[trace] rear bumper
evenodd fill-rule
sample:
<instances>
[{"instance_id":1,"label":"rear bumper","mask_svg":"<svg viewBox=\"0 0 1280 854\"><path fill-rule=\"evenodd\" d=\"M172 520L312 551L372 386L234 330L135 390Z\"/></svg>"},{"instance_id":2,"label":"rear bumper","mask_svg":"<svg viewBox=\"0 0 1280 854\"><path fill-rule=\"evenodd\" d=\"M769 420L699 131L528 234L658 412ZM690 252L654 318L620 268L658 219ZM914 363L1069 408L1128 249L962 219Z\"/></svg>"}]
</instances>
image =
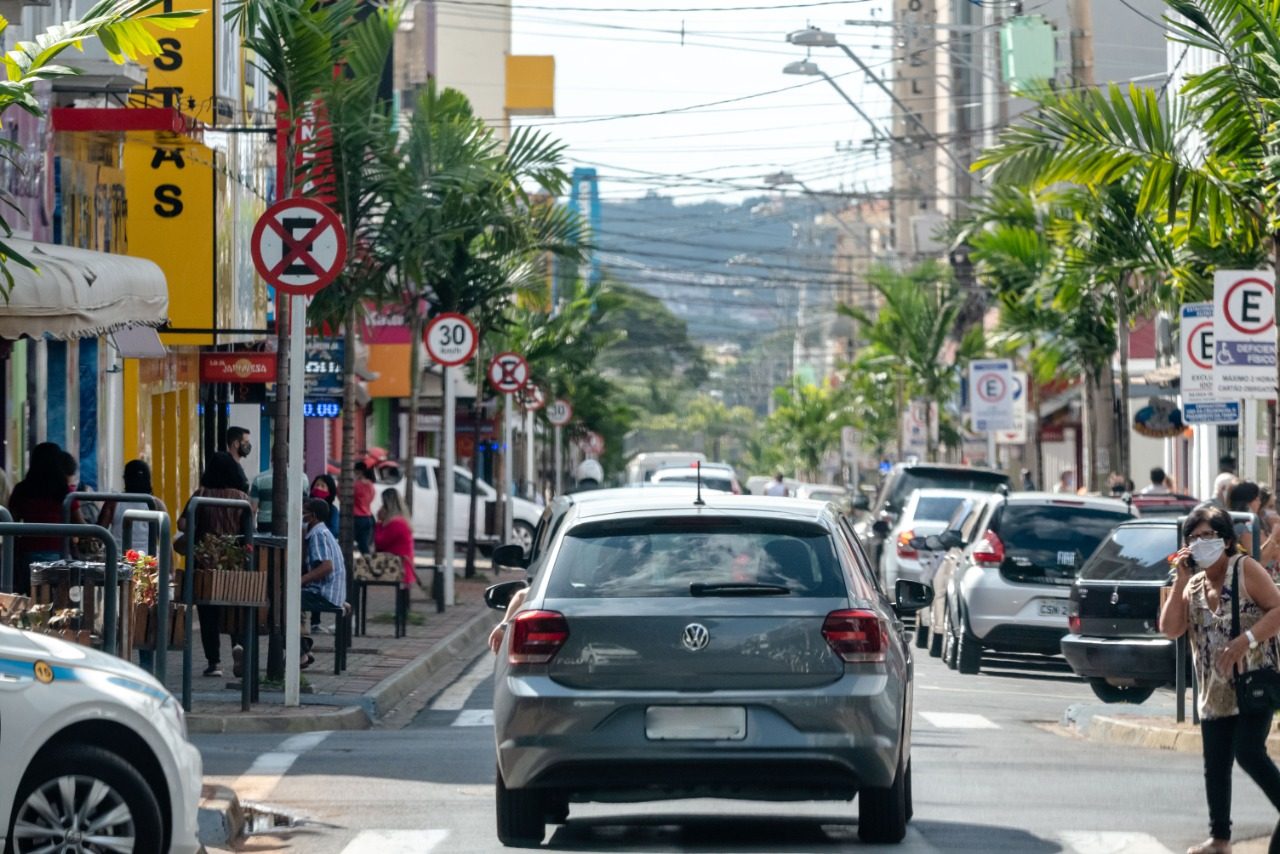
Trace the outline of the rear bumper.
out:
<instances>
[{"instance_id":1,"label":"rear bumper","mask_svg":"<svg viewBox=\"0 0 1280 854\"><path fill-rule=\"evenodd\" d=\"M960 586L969 628L984 646L1011 651L1037 652L1055 655L1059 654L1059 641L1068 631L1066 607L1070 591L1068 586L1018 584L1007 581L998 572L970 567L963 576ZM1042 604L1061 610L1059 614L1040 614Z\"/></svg>"},{"instance_id":2,"label":"rear bumper","mask_svg":"<svg viewBox=\"0 0 1280 854\"><path fill-rule=\"evenodd\" d=\"M725 692L691 697L688 693L568 691L545 677L501 675L494 705L498 766L507 787L557 788L576 800L635 801L701 796L782 800L815 798L850 799L862 786L884 787L892 784L902 746L904 696L882 673L847 677L818 690L799 692ZM738 740L649 740L645 732L646 708L651 705L708 705L745 707L747 721L745 738Z\"/></svg>"},{"instance_id":3,"label":"rear bumper","mask_svg":"<svg viewBox=\"0 0 1280 854\"><path fill-rule=\"evenodd\" d=\"M1167 638L1105 638L1068 634L1061 640L1061 651L1074 672L1084 678L1104 678L1130 680L1139 685L1156 687L1172 682L1175 670L1175 643Z\"/></svg>"}]
</instances>

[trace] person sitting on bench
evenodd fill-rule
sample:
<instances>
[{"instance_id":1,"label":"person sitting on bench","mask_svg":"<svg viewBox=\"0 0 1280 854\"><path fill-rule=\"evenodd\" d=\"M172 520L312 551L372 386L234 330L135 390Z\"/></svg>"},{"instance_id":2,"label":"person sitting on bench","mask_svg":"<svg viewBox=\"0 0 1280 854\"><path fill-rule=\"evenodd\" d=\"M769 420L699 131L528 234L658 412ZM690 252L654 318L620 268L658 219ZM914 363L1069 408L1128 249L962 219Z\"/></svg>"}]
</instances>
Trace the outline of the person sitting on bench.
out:
<instances>
[{"instance_id":1,"label":"person sitting on bench","mask_svg":"<svg viewBox=\"0 0 1280 854\"><path fill-rule=\"evenodd\" d=\"M323 499L310 499L304 503L302 518L305 532L306 548L305 572L302 577L301 610L304 614L314 609L329 610L336 608L341 612L344 607L346 587L346 570L339 545L326 523L329 516L329 504ZM314 662L309 645L304 642L301 663L304 669Z\"/></svg>"}]
</instances>

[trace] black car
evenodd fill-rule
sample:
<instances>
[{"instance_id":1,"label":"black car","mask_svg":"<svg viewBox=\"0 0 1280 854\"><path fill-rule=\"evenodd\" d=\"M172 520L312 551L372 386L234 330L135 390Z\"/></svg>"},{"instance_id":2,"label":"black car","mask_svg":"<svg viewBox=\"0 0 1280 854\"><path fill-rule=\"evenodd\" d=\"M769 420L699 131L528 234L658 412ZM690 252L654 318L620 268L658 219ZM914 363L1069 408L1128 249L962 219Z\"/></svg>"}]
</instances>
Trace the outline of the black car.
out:
<instances>
[{"instance_id":1,"label":"black car","mask_svg":"<svg viewBox=\"0 0 1280 854\"><path fill-rule=\"evenodd\" d=\"M899 463L892 468L882 485L876 500L871 506L868 522L857 530L871 555L872 560L883 579L882 550L884 539L896 523L910 496L916 489L933 488L995 492L1002 486L1009 486L1009 477L1002 472L965 466L922 463Z\"/></svg>"},{"instance_id":2,"label":"black car","mask_svg":"<svg viewBox=\"0 0 1280 854\"><path fill-rule=\"evenodd\" d=\"M1074 672L1085 679L1100 699L1108 703L1145 701L1157 688L1173 682L1175 670L1175 644L1157 630L1161 591L1169 582L1168 557L1178 550L1178 518L1167 517L1135 520L1117 526L1083 566L1071 590L1068 611L1069 634L1061 640L1061 650Z\"/></svg>"}]
</instances>

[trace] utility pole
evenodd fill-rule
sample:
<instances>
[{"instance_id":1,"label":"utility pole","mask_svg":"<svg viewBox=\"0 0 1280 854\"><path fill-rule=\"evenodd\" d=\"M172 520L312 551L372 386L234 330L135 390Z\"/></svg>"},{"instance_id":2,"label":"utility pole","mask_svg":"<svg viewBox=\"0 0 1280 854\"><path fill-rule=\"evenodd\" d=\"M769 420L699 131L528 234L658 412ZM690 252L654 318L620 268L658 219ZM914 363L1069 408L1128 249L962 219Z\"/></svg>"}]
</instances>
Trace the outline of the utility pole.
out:
<instances>
[{"instance_id":1,"label":"utility pole","mask_svg":"<svg viewBox=\"0 0 1280 854\"><path fill-rule=\"evenodd\" d=\"M1094 56L1092 6L1092 0L1068 0L1071 31L1072 76L1075 86L1094 86Z\"/></svg>"}]
</instances>

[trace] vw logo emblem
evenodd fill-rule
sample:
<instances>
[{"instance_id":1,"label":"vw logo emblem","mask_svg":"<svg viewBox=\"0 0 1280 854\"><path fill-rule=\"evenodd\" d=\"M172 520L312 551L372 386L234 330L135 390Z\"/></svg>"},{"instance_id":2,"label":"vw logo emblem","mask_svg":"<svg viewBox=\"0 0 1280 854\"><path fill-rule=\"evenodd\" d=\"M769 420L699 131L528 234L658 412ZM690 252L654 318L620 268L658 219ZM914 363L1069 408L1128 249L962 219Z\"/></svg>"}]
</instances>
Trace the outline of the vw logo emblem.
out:
<instances>
[{"instance_id":1,"label":"vw logo emblem","mask_svg":"<svg viewBox=\"0 0 1280 854\"><path fill-rule=\"evenodd\" d=\"M710 638L709 630L703 625L696 623L692 623L685 627L682 636L682 644L687 650L696 652L703 649L708 645Z\"/></svg>"}]
</instances>

